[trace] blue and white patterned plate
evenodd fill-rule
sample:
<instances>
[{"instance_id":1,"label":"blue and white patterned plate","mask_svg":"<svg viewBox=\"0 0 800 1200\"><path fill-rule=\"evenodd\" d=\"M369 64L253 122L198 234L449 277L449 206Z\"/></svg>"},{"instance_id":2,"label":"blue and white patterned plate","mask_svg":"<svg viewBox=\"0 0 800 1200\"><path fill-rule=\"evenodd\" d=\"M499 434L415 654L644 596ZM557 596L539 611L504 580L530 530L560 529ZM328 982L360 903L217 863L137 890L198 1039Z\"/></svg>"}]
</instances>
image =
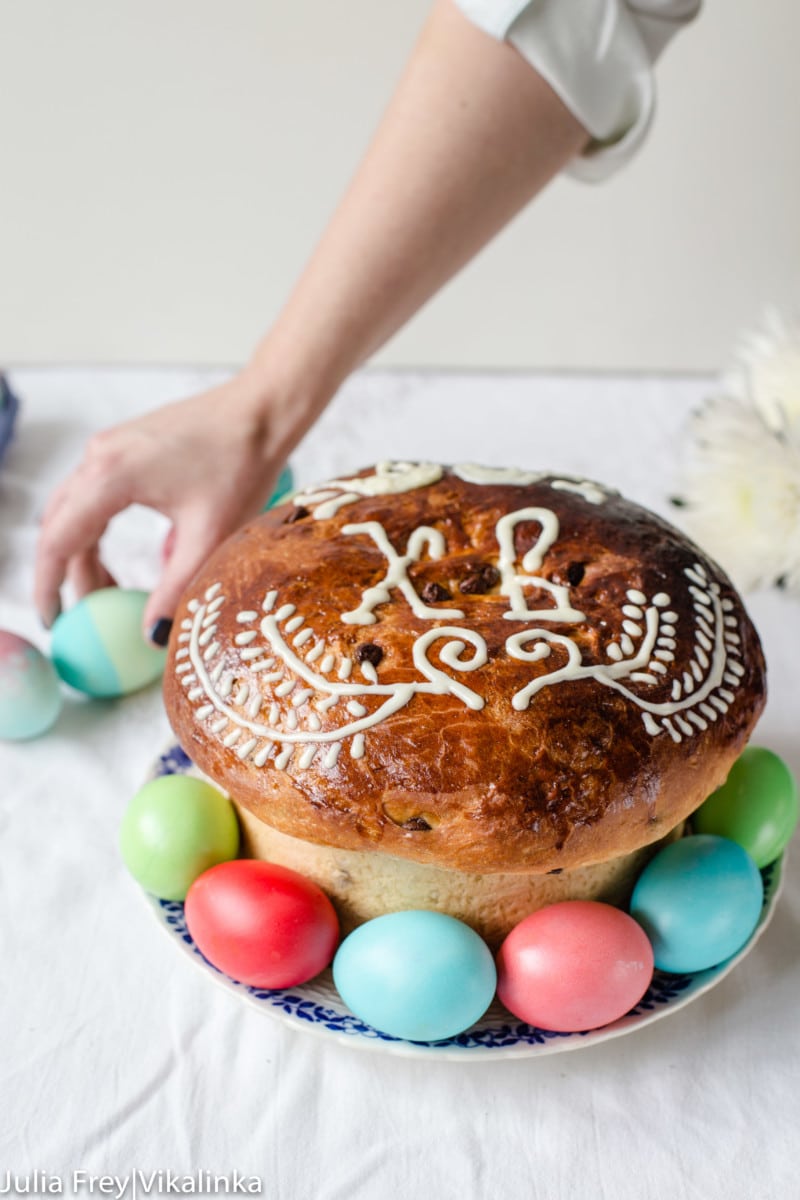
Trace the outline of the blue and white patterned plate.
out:
<instances>
[{"instance_id":1,"label":"blue and white patterned plate","mask_svg":"<svg viewBox=\"0 0 800 1200\"><path fill-rule=\"evenodd\" d=\"M183 903L158 900L143 893L157 920L176 945L219 984L252 1005L291 1026L354 1047L407 1056L465 1060L535 1056L584 1047L633 1031L680 1009L716 985L749 952L770 921L781 889L783 856L762 871L765 895L760 921L748 943L736 955L713 968L689 975L676 975L657 972L645 996L627 1015L610 1025L584 1033L557 1033L534 1028L515 1019L496 1000L480 1021L459 1036L435 1043L409 1042L380 1033L365 1024L346 1007L335 989L330 969L300 988L265 990L238 983L216 969L200 954L187 929ZM176 744L160 755L151 775L197 773L193 763Z\"/></svg>"}]
</instances>

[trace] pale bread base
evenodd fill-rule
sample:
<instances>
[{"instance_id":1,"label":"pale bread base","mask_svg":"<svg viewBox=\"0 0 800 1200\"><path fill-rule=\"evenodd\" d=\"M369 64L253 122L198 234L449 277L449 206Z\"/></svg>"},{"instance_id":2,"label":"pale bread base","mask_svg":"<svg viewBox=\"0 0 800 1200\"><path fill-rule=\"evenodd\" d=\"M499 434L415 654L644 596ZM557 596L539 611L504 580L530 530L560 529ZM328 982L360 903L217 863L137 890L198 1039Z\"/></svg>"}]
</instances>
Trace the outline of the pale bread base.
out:
<instances>
[{"instance_id":1,"label":"pale bread base","mask_svg":"<svg viewBox=\"0 0 800 1200\"><path fill-rule=\"evenodd\" d=\"M242 807L235 805L241 823L244 855L288 866L316 882L331 900L338 913L343 934L370 919L386 913L412 909L433 909L456 917L473 927L495 951L510 930L532 911L563 900L599 900L621 907L626 905L639 873L659 849L683 834L683 822L662 839L629 854L602 863L552 874L510 873L475 874L423 864L377 852L345 850L301 840L276 831Z\"/></svg>"}]
</instances>

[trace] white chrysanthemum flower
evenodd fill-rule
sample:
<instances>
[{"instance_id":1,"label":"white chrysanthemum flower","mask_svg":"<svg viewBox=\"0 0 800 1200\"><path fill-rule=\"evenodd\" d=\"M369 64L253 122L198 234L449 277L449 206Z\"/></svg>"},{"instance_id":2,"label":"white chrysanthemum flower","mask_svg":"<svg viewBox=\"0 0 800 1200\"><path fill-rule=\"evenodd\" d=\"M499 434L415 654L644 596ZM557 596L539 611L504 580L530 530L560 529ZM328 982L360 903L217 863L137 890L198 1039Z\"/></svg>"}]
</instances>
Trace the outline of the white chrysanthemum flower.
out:
<instances>
[{"instance_id":1,"label":"white chrysanthemum flower","mask_svg":"<svg viewBox=\"0 0 800 1200\"><path fill-rule=\"evenodd\" d=\"M708 400L691 421L690 432L691 443L685 468L683 496L687 507L685 524L693 537L715 557L743 591L780 582L800 595L800 421L778 433L767 422L761 410L742 397L721 396Z\"/></svg>"},{"instance_id":2,"label":"white chrysanthemum flower","mask_svg":"<svg viewBox=\"0 0 800 1200\"><path fill-rule=\"evenodd\" d=\"M723 382L734 396L750 401L769 429L776 433L800 429L800 321L788 321L775 310L767 310L761 327L746 335L738 348L733 366Z\"/></svg>"}]
</instances>

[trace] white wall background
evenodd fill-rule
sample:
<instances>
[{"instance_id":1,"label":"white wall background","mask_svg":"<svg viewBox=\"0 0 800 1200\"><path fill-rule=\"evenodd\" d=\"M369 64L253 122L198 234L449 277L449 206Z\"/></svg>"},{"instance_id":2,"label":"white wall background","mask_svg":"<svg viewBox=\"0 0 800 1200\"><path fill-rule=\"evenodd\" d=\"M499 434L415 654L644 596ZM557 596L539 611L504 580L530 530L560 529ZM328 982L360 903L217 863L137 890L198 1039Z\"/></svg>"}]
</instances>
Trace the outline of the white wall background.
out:
<instances>
[{"instance_id":1,"label":"white wall background","mask_svg":"<svg viewBox=\"0 0 800 1200\"><path fill-rule=\"evenodd\" d=\"M232 363L242 360L278 309L365 145L428 6L428 0L288 0L71 0L0 0L0 360L9 363L99 362ZM792 0L770 0L769 4L708 0L701 18L670 47L659 69L661 108L651 140L633 165L601 187L560 180L384 350L380 362L407 365L716 370L742 326L754 323L767 301L792 309L800 299L800 136L796 78L800 9Z\"/></svg>"}]
</instances>

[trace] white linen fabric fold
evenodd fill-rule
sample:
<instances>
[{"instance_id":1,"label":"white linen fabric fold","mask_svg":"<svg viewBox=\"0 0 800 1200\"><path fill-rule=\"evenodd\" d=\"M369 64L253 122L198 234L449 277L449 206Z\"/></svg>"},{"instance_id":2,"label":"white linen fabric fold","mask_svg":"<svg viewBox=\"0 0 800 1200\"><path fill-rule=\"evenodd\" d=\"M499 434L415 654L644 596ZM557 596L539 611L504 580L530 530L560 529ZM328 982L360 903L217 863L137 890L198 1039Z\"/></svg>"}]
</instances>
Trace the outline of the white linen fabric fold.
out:
<instances>
[{"instance_id":1,"label":"white linen fabric fold","mask_svg":"<svg viewBox=\"0 0 800 1200\"><path fill-rule=\"evenodd\" d=\"M701 0L638 0L637 4L618 0L455 0L462 13L492 36L510 41L550 85L593 137L585 152L571 163L566 172L585 181L602 180L630 160L645 138L655 113L656 93L653 66L674 34L697 15Z\"/></svg>"}]
</instances>

